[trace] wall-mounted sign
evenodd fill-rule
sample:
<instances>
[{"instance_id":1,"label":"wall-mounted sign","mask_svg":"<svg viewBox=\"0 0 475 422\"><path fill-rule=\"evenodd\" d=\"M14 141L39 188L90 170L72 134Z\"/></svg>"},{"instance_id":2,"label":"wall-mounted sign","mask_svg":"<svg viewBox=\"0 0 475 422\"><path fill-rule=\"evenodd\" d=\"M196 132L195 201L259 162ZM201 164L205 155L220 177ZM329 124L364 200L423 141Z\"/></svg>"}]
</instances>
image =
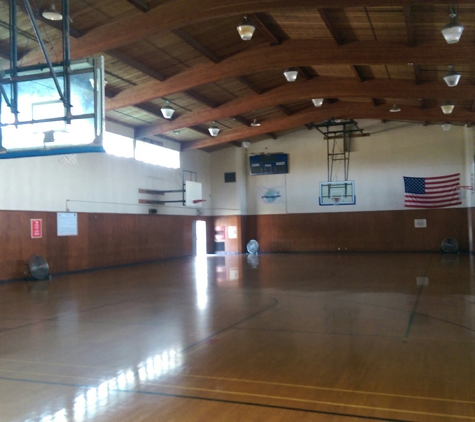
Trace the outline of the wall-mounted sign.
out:
<instances>
[{"instance_id":1,"label":"wall-mounted sign","mask_svg":"<svg viewBox=\"0 0 475 422\"><path fill-rule=\"evenodd\" d=\"M31 219L30 222L31 238L42 238L42 219Z\"/></svg>"},{"instance_id":2,"label":"wall-mounted sign","mask_svg":"<svg viewBox=\"0 0 475 422\"><path fill-rule=\"evenodd\" d=\"M225 226L215 226L215 242L223 242L226 238L225 230Z\"/></svg>"},{"instance_id":3,"label":"wall-mounted sign","mask_svg":"<svg viewBox=\"0 0 475 422\"><path fill-rule=\"evenodd\" d=\"M237 226L228 226L228 238L231 239L236 239L237 237Z\"/></svg>"},{"instance_id":4,"label":"wall-mounted sign","mask_svg":"<svg viewBox=\"0 0 475 422\"><path fill-rule=\"evenodd\" d=\"M77 213L57 213L57 236L77 236L78 232Z\"/></svg>"},{"instance_id":5,"label":"wall-mounted sign","mask_svg":"<svg viewBox=\"0 0 475 422\"><path fill-rule=\"evenodd\" d=\"M427 220L425 219L415 219L414 222L414 227L417 228L427 228Z\"/></svg>"}]
</instances>

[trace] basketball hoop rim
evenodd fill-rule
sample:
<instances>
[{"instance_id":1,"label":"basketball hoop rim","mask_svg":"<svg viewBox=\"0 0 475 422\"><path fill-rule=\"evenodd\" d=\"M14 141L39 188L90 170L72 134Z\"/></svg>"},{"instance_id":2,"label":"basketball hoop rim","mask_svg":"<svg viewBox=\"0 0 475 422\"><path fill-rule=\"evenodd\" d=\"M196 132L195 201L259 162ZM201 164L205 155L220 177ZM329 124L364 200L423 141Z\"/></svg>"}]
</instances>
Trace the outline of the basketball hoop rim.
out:
<instances>
[{"instance_id":1,"label":"basketball hoop rim","mask_svg":"<svg viewBox=\"0 0 475 422\"><path fill-rule=\"evenodd\" d=\"M194 200L193 201L194 204L205 202L206 202L206 199L196 199Z\"/></svg>"}]
</instances>

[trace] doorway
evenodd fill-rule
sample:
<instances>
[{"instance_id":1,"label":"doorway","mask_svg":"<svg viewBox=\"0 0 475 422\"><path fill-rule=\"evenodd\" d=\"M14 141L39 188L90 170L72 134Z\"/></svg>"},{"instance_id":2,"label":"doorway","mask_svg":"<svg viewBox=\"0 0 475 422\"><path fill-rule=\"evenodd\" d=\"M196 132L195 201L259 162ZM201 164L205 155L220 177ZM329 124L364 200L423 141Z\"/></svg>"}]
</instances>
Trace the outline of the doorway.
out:
<instances>
[{"instance_id":1,"label":"doorway","mask_svg":"<svg viewBox=\"0 0 475 422\"><path fill-rule=\"evenodd\" d=\"M206 221L200 220L193 220L193 254L197 256L205 256L207 253L207 249L206 226Z\"/></svg>"}]
</instances>

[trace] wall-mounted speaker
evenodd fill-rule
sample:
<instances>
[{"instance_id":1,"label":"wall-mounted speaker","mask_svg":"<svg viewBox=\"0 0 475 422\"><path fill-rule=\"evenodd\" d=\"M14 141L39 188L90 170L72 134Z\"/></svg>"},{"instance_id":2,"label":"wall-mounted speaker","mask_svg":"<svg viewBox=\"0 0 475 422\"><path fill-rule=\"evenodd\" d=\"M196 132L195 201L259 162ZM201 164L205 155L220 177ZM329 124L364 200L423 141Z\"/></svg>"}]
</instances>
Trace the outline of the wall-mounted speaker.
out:
<instances>
[{"instance_id":1,"label":"wall-mounted speaker","mask_svg":"<svg viewBox=\"0 0 475 422\"><path fill-rule=\"evenodd\" d=\"M157 214L157 209L149 209L149 214Z\"/></svg>"}]
</instances>

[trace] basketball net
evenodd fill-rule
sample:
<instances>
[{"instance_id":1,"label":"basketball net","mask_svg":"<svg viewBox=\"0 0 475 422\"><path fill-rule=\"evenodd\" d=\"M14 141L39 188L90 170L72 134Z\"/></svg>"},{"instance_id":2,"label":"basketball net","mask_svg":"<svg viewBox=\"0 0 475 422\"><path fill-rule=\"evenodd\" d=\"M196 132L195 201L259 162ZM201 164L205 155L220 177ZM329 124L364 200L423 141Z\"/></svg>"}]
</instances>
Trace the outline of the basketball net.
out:
<instances>
[{"instance_id":1,"label":"basketball net","mask_svg":"<svg viewBox=\"0 0 475 422\"><path fill-rule=\"evenodd\" d=\"M340 202L341 198L342 197L332 197L331 200L333 201L334 205L338 206Z\"/></svg>"}]
</instances>

